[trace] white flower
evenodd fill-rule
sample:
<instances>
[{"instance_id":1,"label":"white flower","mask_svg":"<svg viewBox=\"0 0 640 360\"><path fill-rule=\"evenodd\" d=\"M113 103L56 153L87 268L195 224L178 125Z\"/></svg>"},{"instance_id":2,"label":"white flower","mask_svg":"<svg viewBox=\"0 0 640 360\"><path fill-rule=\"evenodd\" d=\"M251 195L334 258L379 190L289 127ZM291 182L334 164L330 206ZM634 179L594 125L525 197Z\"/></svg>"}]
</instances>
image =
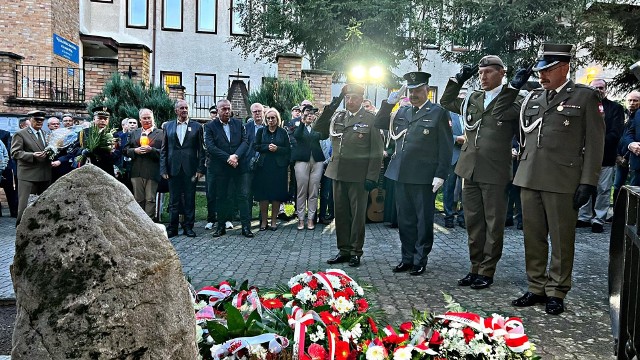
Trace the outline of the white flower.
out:
<instances>
[{"instance_id":1,"label":"white flower","mask_svg":"<svg viewBox=\"0 0 640 360\"><path fill-rule=\"evenodd\" d=\"M316 296L309 287L303 287L303 289L298 292L295 297L303 302L312 302L316 301L317 297Z\"/></svg>"},{"instance_id":2,"label":"white flower","mask_svg":"<svg viewBox=\"0 0 640 360\"><path fill-rule=\"evenodd\" d=\"M319 340L324 340L325 338L325 333L321 326L318 325L316 335Z\"/></svg>"},{"instance_id":3,"label":"white flower","mask_svg":"<svg viewBox=\"0 0 640 360\"><path fill-rule=\"evenodd\" d=\"M333 305L335 309L338 313L342 314L346 313L350 311L354 308L354 304L352 302L341 296L336 299L335 300Z\"/></svg>"},{"instance_id":4,"label":"white flower","mask_svg":"<svg viewBox=\"0 0 640 360\"><path fill-rule=\"evenodd\" d=\"M198 343L202 341L203 339L203 329L198 325L196 325L196 343Z\"/></svg>"},{"instance_id":5,"label":"white flower","mask_svg":"<svg viewBox=\"0 0 640 360\"><path fill-rule=\"evenodd\" d=\"M311 342L315 343L319 340L316 334L312 333L308 335L310 336L309 337Z\"/></svg>"},{"instance_id":6,"label":"white flower","mask_svg":"<svg viewBox=\"0 0 640 360\"><path fill-rule=\"evenodd\" d=\"M366 360L383 360L386 356L385 352L385 348L381 346L373 345L368 348L366 354Z\"/></svg>"},{"instance_id":7,"label":"white flower","mask_svg":"<svg viewBox=\"0 0 640 360\"><path fill-rule=\"evenodd\" d=\"M205 301L201 300L200 302L196 303L193 304L195 312L200 310L206 306L207 306L207 303Z\"/></svg>"},{"instance_id":8,"label":"white flower","mask_svg":"<svg viewBox=\"0 0 640 360\"><path fill-rule=\"evenodd\" d=\"M393 355L394 359L395 360L410 360L412 357L412 351L413 347L409 345L409 346L404 347L396 349L396 350Z\"/></svg>"},{"instance_id":9,"label":"white flower","mask_svg":"<svg viewBox=\"0 0 640 360\"><path fill-rule=\"evenodd\" d=\"M327 277L333 289L339 289L342 287L340 282L340 278L337 277L332 275L327 275Z\"/></svg>"},{"instance_id":10,"label":"white flower","mask_svg":"<svg viewBox=\"0 0 640 360\"><path fill-rule=\"evenodd\" d=\"M348 330L341 329L339 330L341 334L342 341L347 342L349 342L351 338L351 332Z\"/></svg>"},{"instance_id":11,"label":"white flower","mask_svg":"<svg viewBox=\"0 0 640 360\"><path fill-rule=\"evenodd\" d=\"M214 344L214 339L209 335L208 334L205 340L206 343L209 344L209 345Z\"/></svg>"},{"instance_id":12,"label":"white flower","mask_svg":"<svg viewBox=\"0 0 640 360\"><path fill-rule=\"evenodd\" d=\"M266 349L260 345L256 345L251 345L250 348L250 352L251 354L256 356L258 359L262 360L266 359L268 353Z\"/></svg>"}]
</instances>

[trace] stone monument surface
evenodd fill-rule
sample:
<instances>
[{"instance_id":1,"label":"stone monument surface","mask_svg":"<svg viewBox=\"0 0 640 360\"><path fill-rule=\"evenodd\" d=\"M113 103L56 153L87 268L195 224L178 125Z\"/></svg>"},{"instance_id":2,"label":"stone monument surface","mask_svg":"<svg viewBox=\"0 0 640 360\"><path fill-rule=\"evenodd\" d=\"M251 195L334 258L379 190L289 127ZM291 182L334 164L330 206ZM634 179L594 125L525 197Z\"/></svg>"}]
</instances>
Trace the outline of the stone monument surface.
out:
<instances>
[{"instance_id":1,"label":"stone monument surface","mask_svg":"<svg viewBox=\"0 0 640 360\"><path fill-rule=\"evenodd\" d=\"M125 186L95 166L85 165L58 180L26 210L16 235L16 250L12 271L17 304L17 315L13 338L12 359L196 359L195 320L187 283L184 277L179 259L163 228L154 223L139 206Z\"/></svg>"}]
</instances>

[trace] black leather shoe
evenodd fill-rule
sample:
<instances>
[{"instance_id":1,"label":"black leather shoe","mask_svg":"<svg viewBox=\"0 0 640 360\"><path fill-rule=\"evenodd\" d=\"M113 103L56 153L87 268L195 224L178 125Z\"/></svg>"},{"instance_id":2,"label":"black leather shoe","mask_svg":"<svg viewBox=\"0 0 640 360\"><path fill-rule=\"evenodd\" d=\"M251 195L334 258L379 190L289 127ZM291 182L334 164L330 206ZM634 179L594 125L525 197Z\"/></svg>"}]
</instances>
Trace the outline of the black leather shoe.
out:
<instances>
[{"instance_id":1,"label":"black leather shoe","mask_svg":"<svg viewBox=\"0 0 640 360\"><path fill-rule=\"evenodd\" d=\"M413 276L417 276L422 274L425 272L426 268L425 266L416 266L414 265L411 272L408 273Z\"/></svg>"},{"instance_id":2,"label":"black leather shoe","mask_svg":"<svg viewBox=\"0 0 640 360\"><path fill-rule=\"evenodd\" d=\"M596 223L594 222L591 226L591 231L594 233L602 233L604 230L603 225L598 223Z\"/></svg>"},{"instance_id":3,"label":"black leather shoe","mask_svg":"<svg viewBox=\"0 0 640 360\"><path fill-rule=\"evenodd\" d=\"M351 267L357 267L360 265L361 259L360 261L360 256L354 256L356 255L352 256L351 256L349 260L349 264L347 264Z\"/></svg>"},{"instance_id":4,"label":"black leather shoe","mask_svg":"<svg viewBox=\"0 0 640 360\"><path fill-rule=\"evenodd\" d=\"M458 220L458 226L462 228L466 228L465 222L463 218L462 220Z\"/></svg>"},{"instance_id":5,"label":"black leather shoe","mask_svg":"<svg viewBox=\"0 0 640 360\"><path fill-rule=\"evenodd\" d=\"M455 225L453 219L445 219L444 224L445 227L448 228L455 228Z\"/></svg>"},{"instance_id":6,"label":"black leather shoe","mask_svg":"<svg viewBox=\"0 0 640 360\"><path fill-rule=\"evenodd\" d=\"M488 276L479 275L478 274L476 278L470 286L470 288L478 290L488 288L493 282L493 278Z\"/></svg>"},{"instance_id":7,"label":"black leather shoe","mask_svg":"<svg viewBox=\"0 0 640 360\"><path fill-rule=\"evenodd\" d=\"M530 292L526 292L523 296L511 302L512 305L518 307L526 307L535 305L539 303L547 303L548 298L544 295L538 295Z\"/></svg>"},{"instance_id":8,"label":"black leather shoe","mask_svg":"<svg viewBox=\"0 0 640 360\"><path fill-rule=\"evenodd\" d=\"M349 255L345 255L337 254L337 255L330 259L326 261L329 264L334 264L345 263L350 261L350 257Z\"/></svg>"},{"instance_id":9,"label":"black leather shoe","mask_svg":"<svg viewBox=\"0 0 640 360\"><path fill-rule=\"evenodd\" d=\"M244 227L242 231L242 235L248 238L253 238L254 236L254 235L250 229L249 227Z\"/></svg>"},{"instance_id":10,"label":"black leather shoe","mask_svg":"<svg viewBox=\"0 0 640 360\"><path fill-rule=\"evenodd\" d=\"M169 229L171 230L167 230L167 234L168 238L170 238L174 237L178 235L178 231L173 229Z\"/></svg>"},{"instance_id":11,"label":"black leather shoe","mask_svg":"<svg viewBox=\"0 0 640 360\"><path fill-rule=\"evenodd\" d=\"M578 220L576 223L576 228L580 228L589 227L591 226L590 222L586 221Z\"/></svg>"},{"instance_id":12,"label":"black leather shoe","mask_svg":"<svg viewBox=\"0 0 640 360\"><path fill-rule=\"evenodd\" d=\"M192 230L194 229L184 229L183 234L184 235L188 237L196 237L196 233Z\"/></svg>"},{"instance_id":13,"label":"black leather shoe","mask_svg":"<svg viewBox=\"0 0 640 360\"><path fill-rule=\"evenodd\" d=\"M413 266L410 264L406 264L401 262L401 263L396 266L392 269L392 272L397 273L409 271Z\"/></svg>"},{"instance_id":14,"label":"black leather shoe","mask_svg":"<svg viewBox=\"0 0 640 360\"><path fill-rule=\"evenodd\" d=\"M478 276L477 274L469 273L463 278L458 280L458 285L461 286L470 286Z\"/></svg>"},{"instance_id":15,"label":"black leather shoe","mask_svg":"<svg viewBox=\"0 0 640 360\"><path fill-rule=\"evenodd\" d=\"M550 297L552 296L548 297L548 298L545 310L547 314L554 315L558 315L564 312L564 308L563 299L556 297Z\"/></svg>"},{"instance_id":16,"label":"black leather shoe","mask_svg":"<svg viewBox=\"0 0 640 360\"><path fill-rule=\"evenodd\" d=\"M523 230L523 226L522 222L518 222L516 225L517 230Z\"/></svg>"},{"instance_id":17,"label":"black leather shoe","mask_svg":"<svg viewBox=\"0 0 640 360\"><path fill-rule=\"evenodd\" d=\"M222 228L218 227L213 233L212 236L214 237L218 237L222 236L226 234L226 230L223 226ZM224 224L223 225L224 227Z\"/></svg>"},{"instance_id":18,"label":"black leather shoe","mask_svg":"<svg viewBox=\"0 0 640 360\"><path fill-rule=\"evenodd\" d=\"M506 219L505 223L505 227L510 227L514 225L514 223L513 218L508 218L510 219Z\"/></svg>"}]
</instances>

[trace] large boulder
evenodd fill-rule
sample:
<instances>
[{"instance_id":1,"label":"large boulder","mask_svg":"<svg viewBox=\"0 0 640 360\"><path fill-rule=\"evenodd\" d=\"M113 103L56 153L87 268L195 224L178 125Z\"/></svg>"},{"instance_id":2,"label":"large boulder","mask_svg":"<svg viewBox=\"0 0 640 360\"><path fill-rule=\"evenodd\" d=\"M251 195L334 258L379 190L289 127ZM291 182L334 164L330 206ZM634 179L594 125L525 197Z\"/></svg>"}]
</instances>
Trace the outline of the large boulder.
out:
<instances>
[{"instance_id":1,"label":"large boulder","mask_svg":"<svg viewBox=\"0 0 640 360\"><path fill-rule=\"evenodd\" d=\"M86 165L59 179L27 209L17 230L15 255L12 273L17 303L17 317L13 337L12 360L56 359L196 359L198 355L195 343L195 318L187 284L178 257L163 228L153 223L136 202L125 186L95 166Z\"/></svg>"}]
</instances>

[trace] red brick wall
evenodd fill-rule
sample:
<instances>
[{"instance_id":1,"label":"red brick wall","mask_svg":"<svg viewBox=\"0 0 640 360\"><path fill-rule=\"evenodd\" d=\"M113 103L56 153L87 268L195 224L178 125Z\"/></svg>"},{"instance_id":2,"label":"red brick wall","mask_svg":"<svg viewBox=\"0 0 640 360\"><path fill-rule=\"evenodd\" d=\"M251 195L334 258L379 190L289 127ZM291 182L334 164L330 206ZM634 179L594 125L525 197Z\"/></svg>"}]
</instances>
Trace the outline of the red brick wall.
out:
<instances>
[{"instance_id":1,"label":"red brick wall","mask_svg":"<svg viewBox=\"0 0 640 360\"><path fill-rule=\"evenodd\" d=\"M142 80L145 84L149 84L150 80L150 51L145 47L135 46L127 46L127 44L121 44L118 50L118 70L121 74L128 72L130 64L133 71L137 73L133 80Z\"/></svg>"},{"instance_id":2,"label":"red brick wall","mask_svg":"<svg viewBox=\"0 0 640 360\"><path fill-rule=\"evenodd\" d=\"M278 54L276 58L278 69L277 75L279 79L287 79L293 81L301 79L302 63L302 56L295 54Z\"/></svg>"},{"instance_id":3,"label":"red brick wall","mask_svg":"<svg viewBox=\"0 0 640 360\"><path fill-rule=\"evenodd\" d=\"M331 89L333 72L321 70L303 70L302 73L303 78L309 85L314 95L314 104L320 108L321 108L331 102Z\"/></svg>"},{"instance_id":4,"label":"red brick wall","mask_svg":"<svg viewBox=\"0 0 640 360\"><path fill-rule=\"evenodd\" d=\"M24 64L32 64L51 65L53 57L52 52L52 1L26 0L1 0L0 5L0 50L11 52L21 55L25 57Z\"/></svg>"},{"instance_id":5,"label":"red brick wall","mask_svg":"<svg viewBox=\"0 0 640 360\"><path fill-rule=\"evenodd\" d=\"M51 18L52 22L51 27L53 33L63 37L81 48L79 33L79 1L69 0L50 0L52 5L51 7L52 11ZM53 55L53 60L50 66L71 67L79 68L80 65L57 55ZM53 34L48 34L50 40L52 35ZM79 55L82 56L80 48L79 50ZM48 50L52 52L52 47Z\"/></svg>"},{"instance_id":6,"label":"red brick wall","mask_svg":"<svg viewBox=\"0 0 640 360\"><path fill-rule=\"evenodd\" d=\"M118 59L102 58L94 58L84 57L85 81L85 101L89 102L91 98L101 92L105 84L111 77L114 72L118 71Z\"/></svg>"}]
</instances>

